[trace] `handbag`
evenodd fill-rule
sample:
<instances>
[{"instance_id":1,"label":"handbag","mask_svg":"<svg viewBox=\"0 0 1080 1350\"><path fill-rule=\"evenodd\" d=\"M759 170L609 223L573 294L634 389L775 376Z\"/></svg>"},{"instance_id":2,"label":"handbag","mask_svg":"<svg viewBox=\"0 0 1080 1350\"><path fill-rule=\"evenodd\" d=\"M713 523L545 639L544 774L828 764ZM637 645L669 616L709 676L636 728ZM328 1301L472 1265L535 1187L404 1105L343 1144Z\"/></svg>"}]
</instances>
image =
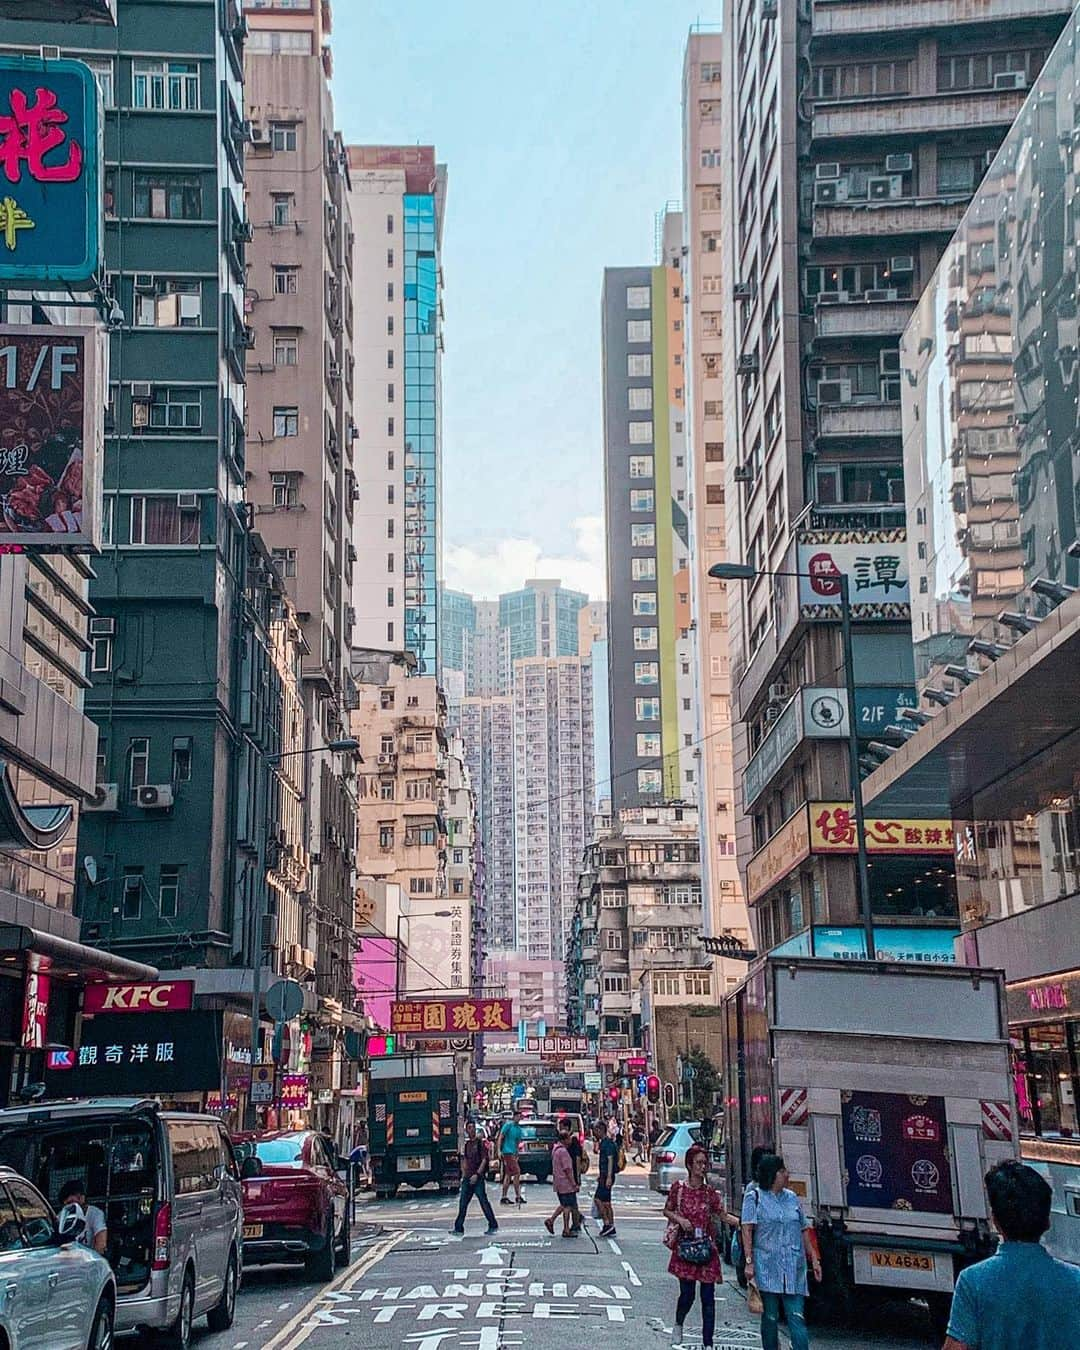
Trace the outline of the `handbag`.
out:
<instances>
[{"instance_id":1,"label":"handbag","mask_svg":"<svg viewBox=\"0 0 1080 1350\"><path fill-rule=\"evenodd\" d=\"M764 1310L764 1306L762 1296L756 1284L751 1281L748 1287L747 1307L749 1312L753 1314L761 1314Z\"/></svg>"},{"instance_id":2,"label":"handbag","mask_svg":"<svg viewBox=\"0 0 1080 1350\"><path fill-rule=\"evenodd\" d=\"M675 1239L674 1250L680 1260L690 1265L707 1265L712 1258L714 1249L711 1239L704 1237L678 1237L681 1230L676 1224L669 1224L669 1229L665 1236L665 1245L672 1246L668 1239L672 1234ZM680 1183L675 1213L681 1214L681 1206L683 1189Z\"/></svg>"}]
</instances>

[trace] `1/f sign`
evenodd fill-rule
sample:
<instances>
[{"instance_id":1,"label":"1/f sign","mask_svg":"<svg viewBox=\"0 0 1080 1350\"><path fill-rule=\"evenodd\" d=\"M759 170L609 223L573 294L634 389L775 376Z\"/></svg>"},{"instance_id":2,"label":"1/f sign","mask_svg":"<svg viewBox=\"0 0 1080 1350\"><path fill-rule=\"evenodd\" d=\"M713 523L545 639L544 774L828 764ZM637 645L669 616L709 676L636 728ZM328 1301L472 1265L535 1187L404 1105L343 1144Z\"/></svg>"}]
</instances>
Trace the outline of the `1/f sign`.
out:
<instances>
[{"instance_id":1,"label":"1/f sign","mask_svg":"<svg viewBox=\"0 0 1080 1350\"><path fill-rule=\"evenodd\" d=\"M0 346L0 368L3 372L3 387L9 390L20 388L31 394L38 388L44 375L45 387L55 391L63 389L65 374L74 378L79 375L79 357L81 348L77 345L57 343L42 343L29 370L23 369L24 384L20 384L20 350L14 345Z\"/></svg>"}]
</instances>

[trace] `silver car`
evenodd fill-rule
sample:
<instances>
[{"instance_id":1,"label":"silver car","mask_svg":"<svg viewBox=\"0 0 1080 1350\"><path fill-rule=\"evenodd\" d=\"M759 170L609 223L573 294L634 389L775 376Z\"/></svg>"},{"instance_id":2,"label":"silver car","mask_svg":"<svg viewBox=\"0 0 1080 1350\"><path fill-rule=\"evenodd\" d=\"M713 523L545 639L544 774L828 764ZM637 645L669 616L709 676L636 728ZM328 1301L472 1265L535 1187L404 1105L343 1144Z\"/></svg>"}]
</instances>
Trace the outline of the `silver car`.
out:
<instances>
[{"instance_id":1,"label":"silver car","mask_svg":"<svg viewBox=\"0 0 1080 1350\"><path fill-rule=\"evenodd\" d=\"M701 1123L696 1121L670 1125L665 1129L651 1149L649 1180L650 1189L666 1194L674 1181L687 1180L685 1156L691 1146L702 1141Z\"/></svg>"},{"instance_id":2,"label":"silver car","mask_svg":"<svg viewBox=\"0 0 1080 1350\"><path fill-rule=\"evenodd\" d=\"M107 1261L79 1240L85 1220L73 1207L63 1210L60 1221L41 1193L11 1168L0 1167L0 1337L7 1350L112 1350L116 1296L116 1282Z\"/></svg>"}]
</instances>

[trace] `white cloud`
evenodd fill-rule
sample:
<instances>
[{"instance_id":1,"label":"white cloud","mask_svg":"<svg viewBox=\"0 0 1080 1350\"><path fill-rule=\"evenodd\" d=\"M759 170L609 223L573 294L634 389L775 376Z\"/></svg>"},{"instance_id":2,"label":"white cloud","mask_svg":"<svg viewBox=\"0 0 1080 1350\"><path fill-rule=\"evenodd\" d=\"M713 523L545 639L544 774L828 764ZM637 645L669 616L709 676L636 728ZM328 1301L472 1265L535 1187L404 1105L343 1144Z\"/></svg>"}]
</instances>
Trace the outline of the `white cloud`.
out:
<instances>
[{"instance_id":1,"label":"white cloud","mask_svg":"<svg viewBox=\"0 0 1080 1350\"><path fill-rule=\"evenodd\" d=\"M477 598L495 598L502 593L520 589L527 578L559 579L566 587L587 593L591 599L603 599L606 591L603 519L600 515L578 517L572 521L576 546L572 556L547 555L537 540L526 537L511 537L479 542L473 545L447 545L444 550L445 581L449 588L467 592Z\"/></svg>"}]
</instances>

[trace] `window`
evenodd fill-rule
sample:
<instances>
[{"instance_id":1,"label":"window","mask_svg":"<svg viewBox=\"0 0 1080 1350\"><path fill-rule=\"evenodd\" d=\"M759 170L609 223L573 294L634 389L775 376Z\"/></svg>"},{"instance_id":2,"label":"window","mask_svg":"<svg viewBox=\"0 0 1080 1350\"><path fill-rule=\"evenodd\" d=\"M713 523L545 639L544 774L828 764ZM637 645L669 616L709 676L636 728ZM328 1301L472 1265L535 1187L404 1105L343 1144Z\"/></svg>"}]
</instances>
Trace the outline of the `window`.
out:
<instances>
[{"instance_id":1,"label":"window","mask_svg":"<svg viewBox=\"0 0 1080 1350\"><path fill-rule=\"evenodd\" d=\"M631 455L629 459L629 477L634 478L653 478L654 462L652 455Z\"/></svg>"},{"instance_id":2,"label":"window","mask_svg":"<svg viewBox=\"0 0 1080 1350\"><path fill-rule=\"evenodd\" d=\"M166 110L175 111L199 109L199 69L197 64L188 62L149 60L135 60L132 64L132 106L137 109Z\"/></svg>"},{"instance_id":3,"label":"window","mask_svg":"<svg viewBox=\"0 0 1080 1350\"><path fill-rule=\"evenodd\" d=\"M386 298L388 302L393 302L394 298L394 282L388 282L386 289Z\"/></svg>"},{"instance_id":4,"label":"window","mask_svg":"<svg viewBox=\"0 0 1080 1350\"><path fill-rule=\"evenodd\" d=\"M216 1123L205 1123L201 1121L169 1121L167 1128L172 1147L174 1182L177 1195L189 1195L213 1190L218 1184L217 1168L221 1157L219 1128Z\"/></svg>"},{"instance_id":5,"label":"window","mask_svg":"<svg viewBox=\"0 0 1080 1350\"><path fill-rule=\"evenodd\" d=\"M92 673L102 673L111 671L113 642L112 636L98 636L91 639L92 646L90 668Z\"/></svg>"},{"instance_id":6,"label":"window","mask_svg":"<svg viewBox=\"0 0 1080 1350\"><path fill-rule=\"evenodd\" d=\"M650 768L648 769L639 769L637 772L638 792L644 795L660 795L663 790L662 770Z\"/></svg>"},{"instance_id":7,"label":"window","mask_svg":"<svg viewBox=\"0 0 1080 1350\"><path fill-rule=\"evenodd\" d=\"M297 150L297 128L295 123L285 122L272 122L270 127L272 150L276 152L293 151Z\"/></svg>"},{"instance_id":8,"label":"window","mask_svg":"<svg viewBox=\"0 0 1080 1350\"><path fill-rule=\"evenodd\" d=\"M434 878L430 877L422 877L410 876L409 886L410 894L434 894Z\"/></svg>"},{"instance_id":9,"label":"window","mask_svg":"<svg viewBox=\"0 0 1080 1350\"><path fill-rule=\"evenodd\" d=\"M653 440L653 424L651 420L634 420L628 424L628 437L630 444L651 444Z\"/></svg>"},{"instance_id":10,"label":"window","mask_svg":"<svg viewBox=\"0 0 1080 1350\"><path fill-rule=\"evenodd\" d=\"M136 284L134 295L135 303L134 323L137 327L195 327L201 324L202 283L198 281L178 280L156 278L146 287Z\"/></svg>"},{"instance_id":11,"label":"window","mask_svg":"<svg viewBox=\"0 0 1080 1350\"><path fill-rule=\"evenodd\" d=\"M395 399L395 388L393 383L388 383L386 390L386 398L388 403L393 403Z\"/></svg>"},{"instance_id":12,"label":"window","mask_svg":"<svg viewBox=\"0 0 1080 1350\"><path fill-rule=\"evenodd\" d=\"M196 175L137 171L134 176L133 204L135 217L150 219L179 219L198 220L202 218L202 196L201 181Z\"/></svg>"},{"instance_id":13,"label":"window","mask_svg":"<svg viewBox=\"0 0 1080 1350\"><path fill-rule=\"evenodd\" d=\"M627 320L627 341L631 343L651 342L651 320Z\"/></svg>"},{"instance_id":14,"label":"window","mask_svg":"<svg viewBox=\"0 0 1080 1350\"><path fill-rule=\"evenodd\" d=\"M650 386L635 386L627 388L628 406L630 411L648 411L652 409L653 405L652 390Z\"/></svg>"},{"instance_id":15,"label":"window","mask_svg":"<svg viewBox=\"0 0 1080 1350\"><path fill-rule=\"evenodd\" d=\"M276 406L273 412L273 437L294 437L298 435L298 409L294 406Z\"/></svg>"},{"instance_id":16,"label":"window","mask_svg":"<svg viewBox=\"0 0 1080 1350\"><path fill-rule=\"evenodd\" d=\"M150 744L149 738L143 737L130 738L128 749L128 786L130 800L136 801L138 788L148 784Z\"/></svg>"},{"instance_id":17,"label":"window","mask_svg":"<svg viewBox=\"0 0 1080 1350\"><path fill-rule=\"evenodd\" d=\"M177 495L133 496L131 500L131 544L136 545L195 545L199 543L201 515L197 497L194 506L181 505Z\"/></svg>"},{"instance_id":18,"label":"window","mask_svg":"<svg viewBox=\"0 0 1080 1350\"><path fill-rule=\"evenodd\" d=\"M294 295L298 293L299 266L291 265L273 266L273 292L277 295Z\"/></svg>"},{"instance_id":19,"label":"window","mask_svg":"<svg viewBox=\"0 0 1080 1350\"><path fill-rule=\"evenodd\" d=\"M630 494L630 511L635 512L652 512L655 508L655 495L652 489L631 489Z\"/></svg>"},{"instance_id":20,"label":"window","mask_svg":"<svg viewBox=\"0 0 1080 1350\"><path fill-rule=\"evenodd\" d=\"M711 997L711 976L709 972L686 972L683 977L686 996Z\"/></svg>"},{"instance_id":21,"label":"window","mask_svg":"<svg viewBox=\"0 0 1080 1350\"><path fill-rule=\"evenodd\" d=\"M626 290L626 308L630 310L649 309L651 305L651 288L647 286L628 286Z\"/></svg>"},{"instance_id":22,"label":"window","mask_svg":"<svg viewBox=\"0 0 1080 1350\"><path fill-rule=\"evenodd\" d=\"M299 474L295 472L275 472L270 474L272 490L272 503L274 507L283 508L291 508L299 505Z\"/></svg>"},{"instance_id":23,"label":"window","mask_svg":"<svg viewBox=\"0 0 1080 1350\"><path fill-rule=\"evenodd\" d=\"M286 227L293 223L294 194L290 193L274 193L272 197L272 224L276 227Z\"/></svg>"},{"instance_id":24,"label":"window","mask_svg":"<svg viewBox=\"0 0 1080 1350\"><path fill-rule=\"evenodd\" d=\"M298 337L294 334L278 330L273 333L273 363L275 367L295 367L298 363Z\"/></svg>"},{"instance_id":25,"label":"window","mask_svg":"<svg viewBox=\"0 0 1080 1350\"><path fill-rule=\"evenodd\" d=\"M631 562L631 575L633 581L655 580L657 575L656 562L655 557L632 557Z\"/></svg>"},{"instance_id":26,"label":"window","mask_svg":"<svg viewBox=\"0 0 1080 1350\"><path fill-rule=\"evenodd\" d=\"M158 894L158 916L162 919L173 919L177 917L180 885L180 870L178 865L161 864Z\"/></svg>"},{"instance_id":27,"label":"window","mask_svg":"<svg viewBox=\"0 0 1080 1350\"><path fill-rule=\"evenodd\" d=\"M907 60L877 61L820 66L816 69L814 89L817 98L836 99L889 96L908 93L910 64Z\"/></svg>"},{"instance_id":28,"label":"window","mask_svg":"<svg viewBox=\"0 0 1080 1350\"><path fill-rule=\"evenodd\" d=\"M604 931L605 944L604 942L605 950L614 951L619 951L623 950L623 935L621 931L617 929L608 929Z\"/></svg>"},{"instance_id":29,"label":"window","mask_svg":"<svg viewBox=\"0 0 1080 1350\"><path fill-rule=\"evenodd\" d=\"M652 371L652 363L651 353L636 354L630 353L627 359L627 373L629 377L651 377Z\"/></svg>"},{"instance_id":30,"label":"window","mask_svg":"<svg viewBox=\"0 0 1080 1350\"><path fill-rule=\"evenodd\" d=\"M637 756L645 758L653 758L661 755L661 740L660 733L636 733L636 744Z\"/></svg>"},{"instance_id":31,"label":"window","mask_svg":"<svg viewBox=\"0 0 1080 1350\"><path fill-rule=\"evenodd\" d=\"M1041 69L1046 53L1044 48L1030 50L985 52L939 57L937 65L937 86L939 91L957 91L982 88L993 88L995 75L1014 72L1023 75L1025 84Z\"/></svg>"},{"instance_id":32,"label":"window","mask_svg":"<svg viewBox=\"0 0 1080 1350\"><path fill-rule=\"evenodd\" d=\"M715 505L724 503L725 499L725 491L723 487L718 485L706 484L706 503Z\"/></svg>"},{"instance_id":33,"label":"window","mask_svg":"<svg viewBox=\"0 0 1080 1350\"><path fill-rule=\"evenodd\" d=\"M274 548L271 552L272 562L278 574L282 579L295 578L297 574L297 550L293 548Z\"/></svg>"},{"instance_id":34,"label":"window","mask_svg":"<svg viewBox=\"0 0 1080 1350\"><path fill-rule=\"evenodd\" d=\"M655 650L658 646L658 629L654 627L635 627L633 631L634 635L634 650Z\"/></svg>"},{"instance_id":35,"label":"window","mask_svg":"<svg viewBox=\"0 0 1080 1350\"><path fill-rule=\"evenodd\" d=\"M30 1248L44 1248L54 1244L54 1219L48 1205L37 1191L21 1179L13 1178L6 1183L8 1193L15 1206L21 1226L24 1245Z\"/></svg>"},{"instance_id":36,"label":"window","mask_svg":"<svg viewBox=\"0 0 1080 1350\"><path fill-rule=\"evenodd\" d=\"M634 671L635 683L643 685L657 685L659 681L659 666L657 661L640 661L634 663Z\"/></svg>"},{"instance_id":37,"label":"window","mask_svg":"<svg viewBox=\"0 0 1080 1350\"><path fill-rule=\"evenodd\" d=\"M631 547L636 548L655 548L655 526L651 524L631 524Z\"/></svg>"},{"instance_id":38,"label":"window","mask_svg":"<svg viewBox=\"0 0 1080 1350\"><path fill-rule=\"evenodd\" d=\"M603 979L603 987L605 993L629 993L629 975L617 974L614 975L605 975Z\"/></svg>"},{"instance_id":39,"label":"window","mask_svg":"<svg viewBox=\"0 0 1080 1350\"><path fill-rule=\"evenodd\" d=\"M199 391L195 389L166 386L154 386L149 411L149 427L155 430L198 430L201 426L201 405Z\"/></svg>"},{"instance_id":40,"label":"window","mask_svg":"<svg viewBox=\"0 0 1080 1350\"><path fill-rule=\"evenodd\" d=\"M634 615L641 615L648 616L657 614L657 594L653 591L639 591L633 593L632 603Z\"/></svg>"},{"instance_id":41,"label":"window","mask_svg":"<svg viewBox=\"0 0 1080 1350\"><path fill-rule=\"evenodd\" d=\"M656 697L640 697L635 699L635 716L637 721L660 721L660 699Z\"/></svg>"},{"instance_id":42,"label":"window","mask_svg":"<svg viewBox=\"0 0 1080 1350\"><path fill-rule=\"evenodd\" d=\"M108 110L116 107L115 92L115 77L114 64L112 58L85 56L78 58L85 63L93 73L101 95L103 107Z\"/></svg>"},{"instance_id":43,"label":"window","mask_svg":"<svg viewBox=\"0 0 1080 1350\"><path fill-rule=\"evenodd\" d=\"M176 737L173 742L171 780L174 785L191 779L192 745L190 737Z\"/></svg>"}]
</instances>

